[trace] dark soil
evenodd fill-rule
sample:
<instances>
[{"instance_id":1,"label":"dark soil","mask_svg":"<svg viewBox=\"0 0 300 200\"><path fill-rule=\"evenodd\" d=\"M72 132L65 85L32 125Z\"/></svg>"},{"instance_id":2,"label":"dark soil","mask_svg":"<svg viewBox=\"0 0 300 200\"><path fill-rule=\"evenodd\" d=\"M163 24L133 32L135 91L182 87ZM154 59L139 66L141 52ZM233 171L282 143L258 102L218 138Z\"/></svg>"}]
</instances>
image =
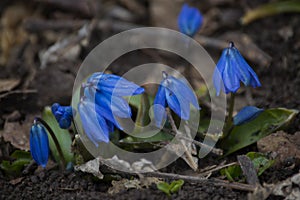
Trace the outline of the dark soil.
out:
<instances>
[{"instance_id":1,"label":"dark soil","mask_svg":"<svg viewBox=\"0 0 300 200\"><path fill-rule=\"evenodd\" d=\"M273 58L269 66L261 66L251 63L260 78L263 87L252 91L255 106L266 108L283 107L300 110L300 14L282 14L280 15L259 20L244 27L238 24L224 25L211 35L218 37L229 30L247 34L257 46ZM62 104L69 104L71 97L71 93L76 72L82 60L91 47L85 47L78 58L72 61L59 61L48 66L46 70L40 70L37 55L40 50L50 45L42 42L45 36L39 34L34 44L26 42L15 46L11 57L1 73L0 78L18 78L22 82L15 88L19 90L34 89L38 91L33 93L8 94L0 99L0 130L3 129L8 115L17 110L21 115L12 121L22 123L28 116L40 112L43 106L58 102ZM62 172L54 168L50 170L37 171L30 174L8 179L0 169L0 199L169 199L166 195L157 189L154 184L146 189L132 189L113 195L108 194L108 189L112 184L108 181L100 181L89 175L77 172ZM248 193L209 185L185 183L182 189L176 194L171 195L175 199L245 199ZM299 165L290 170L283 165L281 169L276 168L268 169L260 178L261 183L266 182L270 184L286 179L299 171ZM244 1L238 4L228 3L218 4L218 9L225 10L231 9L239 11L258 6L262 1ZM0 142L0 161L7 158L15 148ZM300 130L300 117L299 114L286 131L291 134ZM200 161L200 168L220 162L212 157L208 157ZM112 34L109 33L94 33L92 40L99 42ZM174 164L166 171L173 172L180 172L181 168ZM9 5L9 1L2 1L0 8L0 13ZM142 59L148 60L139 56L137 61L130 63L131 67L143 62ZM149 20L145 16L139 23L150 24ZM212 50L212 54L220 55L220 50ZM235 160L235 155L225 159L229 161ZM284 32L288 30L293 32L289 37ZM45 17L51 16L51 6ZM210 10L209 6L203 6L204 10ZM29 130L21 130L25 134L29 134ZM256 145L251 145L250 149L256 149ZM275 199L280 198L272 196L268 199ZM122 70L114 72L123 73ZM44 6L42 9L48 10ZM149 6L145 3L145 7Z\"/></svg>"},{"instance_id":2,"label":"dark soil","mask_svg":"<svg viewBox=\"0 0 300 200\"><path fill-rule=\"evenodd\" d=\"M108 194L107 190L112 185L108 182L102 182L96 181L92 176L79 173L65 173L58 171L44 171L35 175L27 176L19 183L15 185L9 184L11 183L0 181L1 193L0 198L3 199L75 199L152 199L168 199L166 195L157 189L154 184L147 189L132 189L128 191L123 191L113 196ZM171 198L178 199L203 199L207 198L212 199L245 199L246 193L236 192L231 190L210 185L191 184L187 183L183 187L178 194L174 194Z\"/></svg>"}]
</instances>

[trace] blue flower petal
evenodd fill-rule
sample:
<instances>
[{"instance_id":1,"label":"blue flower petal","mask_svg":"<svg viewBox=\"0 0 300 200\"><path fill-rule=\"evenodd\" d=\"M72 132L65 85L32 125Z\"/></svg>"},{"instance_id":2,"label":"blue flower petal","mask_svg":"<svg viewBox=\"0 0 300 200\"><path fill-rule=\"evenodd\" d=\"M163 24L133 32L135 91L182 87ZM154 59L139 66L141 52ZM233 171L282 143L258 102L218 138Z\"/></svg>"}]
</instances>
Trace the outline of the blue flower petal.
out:
<instances>
[{"instance_id":1,"label":"blue flower petal","mask_svg":"<svg viewBox=\"0 0 300 200\"><path fill-rule=\"evenodd\" d=\"M89 78L88 83L93 83L97 86L97 90L100 92L105 92L111 94L109 95L113 94L115 96L130 96L140 94L144 92L144 88L141 87L121 77L116 75L99 73L95 73Z\"/></svg>"},{"instance_id":2,"label":"blue flower petal","mask_svg":"<svg viewBox=\"0 0 300 200\"><path fill-rule=\"evenodd\" d=\"M54 103L51 107L52 114L53 113L55 113L58 109L60 106L58 103Z\"/></svg>"},{"instance_id":3,"label":"blue flower petal","mask_svg":"<svg viewBox=\"0 0 300 200\"><path fill-rule=\"evenodd\" d=\"M97 148L99 144L99 142L103 142L108 143L109 141L109 132L108 127L104 118L97 112L98 110L97 105L92 103L92 102L87 101L83 101L79 104L78 109L82 123L83 128L88 137L95 145Z\"/></svg>"},{"instance_id":4,"label":"blue flower petal","mask_svg":"<svg viewBox=\"0 0 300 200\"><path fill-rule=\"evenodd\" d=\"M165 106L166 108L166 92L164 86L160 85L156 94L154 101L153 105L154 104L153 108L154 110L154 114L155 122L157 127L161 127L163 119L167 118L166 117Z\"/></svg>"},{"instance_id":5,"label":"blue flower petal","mask_svg":"<svg viewBox=\"0 0 300 200\"><path fill-rule=\"evenodd\" d=\"M131 113L131 109L127 101L121 97L115 96L111 96L107 94L103 93L96 92L95 97L95 103L97 104L104 109L111 112L118 117L123 118L130 118L132 114Z\"/></svg>"},{"instance_id":6,"label":"blue flower petal","mask_svg":"<svg viewBox=\"0 0 300 200\"><path fill-rule=\"evenodd\" d=\"M225 64L223 75L222 73L225 88L225 92L226 94L230 92L231 92L235 93L240 87L240 81L237 74L235 68L234 64L235 65L234 61L233 61L229 59L231 57L227 56L229 57L226 57L226 66Z\"/></svg>"},{"instance_id":7,"label":"blue flower petal","mask_svg":"<svg viewBox=\"0 0 300 200\"><path fill-rule=\"evenodd\" d=\"M199 110L200 108L197 98L194 94L192 90L187 84L183 78L183 80L175 78L176 77L170 76L168 78L171 83L168 86L169 89L176 95L179 100L188 104L191 103L195 108Z\"/></svg>"},{"instance_id":8,"label":"blue flower petal","mask_svg":"<svg viewBox=\"0 0 300 200\"><path fill-rule=\"evenodd\" d=\"M121 130L124 130L115 118L113 114L111 109L107 109L103 104L104 103L100 101L102 100L98 97L98 100L95 99L95 94L98 93L94 88L88 88L88 87L84 89L84 93L86 98L90 100L89 101L93 102L98 106L94 108L98 110L96 112L101 114L106 120L112 122L115 126ZM101 95L101 92L100 94L97 95Z\"/></svg>"},{"instance_id":9,"label":"blue flower petal","mask_svg":"<svg viewBox=\"0 0 300 200\"><path fill-rule=\"evenodd\" d=\"M169 90L170 89L166 89L166 97L168 105L179 117L185 120L188 120L190 115L190 103L186 101L182 101L184 100L178 95L177 95Z\"/></svg>"},{"instance_id":10,"label":"blue flower petal","mask_svg":"<svg viewBox=\"0 0 300 200\"><path fill-rule=\"evenodd\" d=\"M114 132L115 125L113 124L115 123L110 122L112 121L106 120L107 125L109 132L110 133Z\"/></svg>"},{"instance_id":11,"label":"blue flower petal","mask_svg":"<svg viewBox=\"0 0 300 200\"><path fill-rule=\"evenodd\" d=\"M48 136L44 127L36 123L33 123L35 124L31 127L30 134L30 148L31 154L33 158L36 162L37 164L43 166L41 167L45 167L48 161L49 153L49 145Z\"/></svg>"},{"instance_id":12,"label":"blue flower petal","mask_svg":"<svg viewBox=\"0 0 300 200\"><path fill-rule=\"evenodd\" d=\"M235 72L237 75L240 81L244 83L245 86L249 85L251 77L249 71L247 69L251 67L249 66L241 55L235 47L233 47L229 49L230 55L230 59L232 63L232 67L234 68Z\"/></svg>"},{"instance_id":13,"label":"blue flower petal","mask_svg":"<svg viewBox=\"0 0 300 200\"><path fill-rule=\"evenodd\" d=\"M246 106L236 115L233 118L234 125L240 125L250 121L256 118L262 111L263 113L263 109L260 109L256 107L252 106Z\"/></svg>"}]
</instances>

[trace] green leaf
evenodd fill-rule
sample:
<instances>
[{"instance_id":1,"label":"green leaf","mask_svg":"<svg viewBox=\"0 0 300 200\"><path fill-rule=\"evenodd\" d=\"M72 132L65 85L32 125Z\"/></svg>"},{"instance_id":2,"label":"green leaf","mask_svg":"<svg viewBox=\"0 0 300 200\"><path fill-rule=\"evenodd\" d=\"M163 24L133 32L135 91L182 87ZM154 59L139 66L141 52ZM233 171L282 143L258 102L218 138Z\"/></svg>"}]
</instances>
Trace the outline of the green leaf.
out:
<instances>
[{"instance_id":1,"label":"green leaf","mask_svg":"<svg viewBox=\"0 0 300 200\"><path fill-rule=\"evenodd\" d=\"M157 183L157 188L165 193L169 196L171 196L171 193L175 193L179 191L183 185L184 183L184 181L180 179L181 180L177 180L170 183L172 184L169 184L165 182L161 182Z\"/></svg>"},{"instance_id":2,"label":"green leaf","mask_svg":"<svg viewBox=\"0 0 300 200\"><path fill-rule=\"evenodd\" d=\"M250 158L257 172L258 177L259 176L267 169L272 166L275 161L276 160L270 160L263 154L256 152L249 152L245 155ZM221 175L226 175L227 179L231 181L234 181L241 180L241 178L243 174L241 167L238 165L234 165L230 166L221 170L220 171Z\"/></svg>"},{"instance_id":3,"label":"green leaf","mask_svg":"<svg viewBox=\"0 0 300 200\"><path fill-rule=\"evenodd\" d=\"M68 130L59 128L59 125L51 111L51 107L46 107L43 111L42 116L43 120L47 122L47 123L51 128L56 136L63 153L65 159L67 163L73 161L74 155L71 150L72 140L71 141L71 136ZM53 140L49 133L48 134L50 148L55 160L58 162L60 161L60 158L57 150Z\"/></svg>"},{"instance_id":4,"label":"green leaf","mask_svg":"<svg viewBox=\"0 0 300 200\"><path fill-rule=\"evenodd\" d=\"M32 159L30 153L25 151L23 151L17 150L12 153L11 157L17 159L11 163L11 162L5 160L0 164L0 168L8 175L16 176L20 175L22 170L24 167L24 165L26 165L30 163Z\"/></svg>"},{"instance_id":5,"label":"green leaf","mask_svg":"<svg viewBox=\"0 0 300 200\"><path fill-rule=\"evenodd\" d=\"M226 156L236 151L254 143L260 139L276 131L281 129L290 122L292 121L298 112L298 110L292 110L281 108L277 108L275 109L270 109L266 110L262 113L255 119L247 123L243 124L239 126L235 126L228 136L220 141L220 145L222 149L226 152L224 156Z\"/></svg>"},{"instance_id":6,"label":"green leaf","mask_svg":"<svg viewBox=\"0 0 300 200\"><path fill-rule=\"evenodd\" d=\"M242 24L247 24L255 20L260 18L264 18L264 17L278 14L282 13L299 12L300 12L300 1L298 0L290 0L288 1L281 1L268 3L260 6L254 9L247 12L241 19Z\"/></svg>"},{"instance_id":7,"label":"green leaf","mask_svg":"<svg viewBox=\"0 0 300 200\"><path fill-rule=\"evenodd\" d=\"M157 183L157 188L162 191L169 196L171 195L170 192L170 185L168 183L164 182L161 182Z\"/></svg>"},{"instance_id":8,"label":"green leaf","mask_svg":"<svg viewBox=\"0 0 300 200\"><path fill-rule=\"evenodd\" d=\"M30 152L19 150L17 150L15 151L11 154L12 159L13 158L18 159L31 160L32 158Z\"/></svg>"},{"instance_id":9,"label":"green leaf","mask_svg":"<svg viewBox=\"0 0 300 200\"><path fill-rule=\"evenodd\" d=\"M176 193L180 190L184 183L184 180L180 180L182 179L174 181L170 184L170 192L172 193Z\"/></svg>"},{"instance_id":10,"label":"green leaf","mask_svg":"<svg viewBox=\"0 0 300 200\"><path fill-rule=\"evenodd\" d=\"M266 158L263 154L255 152L250 152L246 154L252 161L255 168L257 172L257 175L260 176L263 172L274 164L275 160L270 160Z\"/></svg>"},{"instance_id":11,"label":"green leaf","mask_svg":"<svg viewBox=\"0 0 300 200\"><path fill-rule=\"evenodd\" d=\"M229 181L234 181L232 182L239 180L242 174L242 170L240 166L238 165L233 165L231 166L230 166L226 168L220 170L221 175L226 175L226 176Z\"/></svg>"}]
</instances>

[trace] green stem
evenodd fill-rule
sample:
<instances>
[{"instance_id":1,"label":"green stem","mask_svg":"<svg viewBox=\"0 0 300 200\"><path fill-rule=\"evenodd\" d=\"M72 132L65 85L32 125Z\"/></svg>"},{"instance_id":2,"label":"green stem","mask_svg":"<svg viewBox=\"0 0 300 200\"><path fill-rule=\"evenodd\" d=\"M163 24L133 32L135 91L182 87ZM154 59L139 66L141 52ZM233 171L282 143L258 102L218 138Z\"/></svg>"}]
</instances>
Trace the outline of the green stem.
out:
<instances>
[{"instance_id":1,"label":"green stem","mask_svg":"<svg viewBox=\"0 0 300 200\"><path fill-rule=\"evenodd\" d=\"M236 94L232 93L230 95L229 107L228 110L228 114L224 128L223 135L224 133L224 137L226 137L228 135L233 124L233 113L234 109L235 95Z\"/></svg>"},{"instance_id":2,"label":"green stem","mask_svg":"<svg viewBox=\"0 0 300 200\"><path fill-rule=\"evenodd\" d=\"M38 117L37 118L36 116L35 121L41 123L48 131L48 132L52 138L53 140L59 155L60 159L61 159L62 166L65 170L66 165L66 161L63 154L62 150L56 137L53 131L49 125L42 119Z\"/></svg>"}]
</instances>

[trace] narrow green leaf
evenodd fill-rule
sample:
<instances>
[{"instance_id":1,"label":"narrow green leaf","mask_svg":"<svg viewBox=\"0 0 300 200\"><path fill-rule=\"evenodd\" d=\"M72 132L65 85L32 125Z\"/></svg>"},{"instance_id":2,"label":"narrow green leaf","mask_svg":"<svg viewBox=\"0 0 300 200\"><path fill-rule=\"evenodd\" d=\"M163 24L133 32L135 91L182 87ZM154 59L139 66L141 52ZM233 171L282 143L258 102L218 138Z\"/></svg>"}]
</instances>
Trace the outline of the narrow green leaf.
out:
<instances>
[{"instance_id":1,"label":"narrow green leaf","mask_svg":"<svg viewBox=\"0 0 300 200\"><path fill-rule=\"evenodd\" d=\"M67 163L73 161L74 156L71 150L72 140L71 141L71 136L68 130L62 129L59 126L59 125L51 111L51 107L46 107L43 111L42 116L43 120L46 121L53 131L58 141L63 152L63 154ZM50 148L55 160L58 162L60 161L59 155L58 153L55 145L52 138L48 132L48 135Z\"/></svg>"},{"instance_id":2,"label":"narrow green leaf","mask_svg":"<svg viewBox=\"0 0 300 200\"><path fill-rule=\"evenodd\" d=\"M247 24L257 19L282 13L299 12L300 12L300 1L298 0L290 0L288 1L281 1L264 4L254 9L247 12L241 19L241 23L243 24Z\"/></svg>"},{"instance_id":3,"label":"narrow green leaf","mask_svg":"<svg viewBox=\"0 0 300 200\"><path fill-rule=\"evenodd\" d=\"M266 110L262 113L255 119L245 124L239 126L235 126L228 136L220 141L221 148L225 150L226 154L223 156L226 156L236 151L254 143L260 139L276 131L281 129L290 122L292 121L298 112L298 110L292 110L281 108L272 109Z\"/></svg>"}]
</instances>

